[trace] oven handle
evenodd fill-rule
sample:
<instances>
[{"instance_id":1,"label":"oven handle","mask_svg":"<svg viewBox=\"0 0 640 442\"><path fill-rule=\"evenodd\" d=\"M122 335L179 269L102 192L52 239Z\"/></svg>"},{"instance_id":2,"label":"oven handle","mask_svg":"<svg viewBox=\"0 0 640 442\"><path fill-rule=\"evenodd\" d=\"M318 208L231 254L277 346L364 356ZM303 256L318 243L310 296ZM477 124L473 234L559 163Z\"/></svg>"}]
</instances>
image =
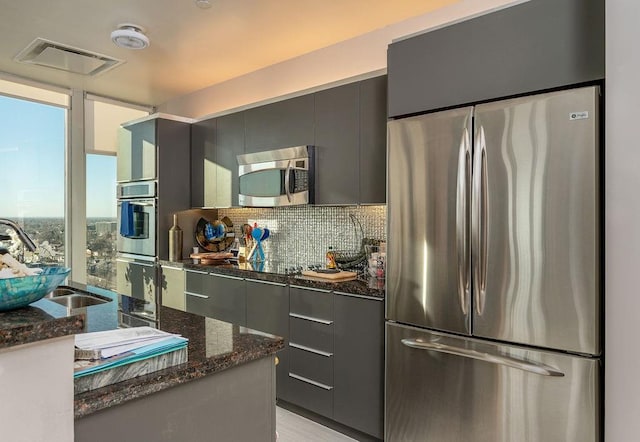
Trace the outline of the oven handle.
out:
<instances>
[{"instance_id":1,"label":"oven handle","mask_svg":"<svg viewBox=\"0 0 640 442\"><path fill-rule=\"evenodd\" d=\"M146 267L155 267L155 265L154 264L144 263L143 262L126 259L120 258L116 258L116 262L121 262L125 263L138 265Z\"/></svg>"},{"instance_id":2,"label":"oven handle","mask_svg":"<svg viewBox=\"0 0 640 442\"><path fill-rule=\"evenodd\" d=\"M151 202L131 202L128 204L135 206L136 206L155 207L155 203Z\"/></svg>"}]
</instances>

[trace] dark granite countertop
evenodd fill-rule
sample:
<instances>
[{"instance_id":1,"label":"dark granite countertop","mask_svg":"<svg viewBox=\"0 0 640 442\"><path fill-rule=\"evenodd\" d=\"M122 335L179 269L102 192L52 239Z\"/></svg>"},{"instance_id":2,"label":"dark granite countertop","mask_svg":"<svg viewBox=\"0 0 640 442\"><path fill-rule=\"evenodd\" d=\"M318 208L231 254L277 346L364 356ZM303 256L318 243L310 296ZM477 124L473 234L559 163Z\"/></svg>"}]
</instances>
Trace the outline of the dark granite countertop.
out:
<instances>
[{"instance_id":1,"label":"dark granite countertop","mask_svg":"<svg viewBox=\"0 0 640 442\"><path fill-rule=\"evenodd\" d=\"M190 270L206 271L212 273L240 277L247 279L280 283L303 287L330 290L338 293L383 299L385 295L384 280L379 280L375 278L371 278L366 281L361 279L342 282L325 281L296 274L292 275L286 274L287 267L284 263L276 261L267 261L255 264L250 262L240 263L227 263L212 265L194 264L192 260L172 261L161 261L160 264Z\"/></svg>"},{"instance_id":2,"label":"dark granite countertop","mask_svg":"<svg viewBox=\"0 0 640 442\"><path fill-rule=\"evenodd\" d=\"M51 314L46 308L39 308L43 303L54 304L47 300L41 300L26 307L10 311L0 312L0 349L74 334L83 331L85 318L82 314L62 315Z\"/></svg>"},{"instance_id":3,"label":"dark granite countertop","mask_svg":"<svg viewBox=\"0 0 640 442\"><path fill-rule=\"evenodd\" d=\"M159 315L158 328L171 333L178 333L189 339L187 363L179 365L97 389L75 395L75 418L81 418L95 412L175 386L239 365L271 355L285 346L282 338L217 320L165 307L159 307Z\"/></svg>"}]
</instances>

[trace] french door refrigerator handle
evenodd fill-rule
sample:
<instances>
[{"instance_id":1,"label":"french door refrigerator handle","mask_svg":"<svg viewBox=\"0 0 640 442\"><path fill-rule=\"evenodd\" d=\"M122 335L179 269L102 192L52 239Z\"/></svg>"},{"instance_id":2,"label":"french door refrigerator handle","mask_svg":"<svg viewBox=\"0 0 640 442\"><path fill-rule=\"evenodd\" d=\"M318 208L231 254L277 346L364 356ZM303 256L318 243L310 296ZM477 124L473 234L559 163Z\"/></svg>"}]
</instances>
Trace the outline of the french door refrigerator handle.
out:
<instances>
[{"instance_id":1,"label":"french door refrigerator handle","mask_svg":"<svg viewBox=\"0 0 640 442\"><path fill-rule=\"evenodd\" d=\"M418 338L413 339L401 339L402 344L408 347L423 350L432 351L470 358L495 364L502 365L540 375L554 377L565 377L564 373L555 368L542 363L523 360L512 357L481 352L470 349L457 347L435 342L425 341Z\"/></svg>"},{"instance_id":2,"label":"french door refrigerator handle","mask_svg":"<svg viewBox=\"0 0 640 442\"><path fill-rule=\"evenodd\" d=\"M486 290L487 264L487 177L486 144L484 128L480 125L475 140L473 166L473 196L472 219L472 248L475 252L472 262L473 268L473 279L474 301L477 314L482 315L484 310Z\"/></svg>"},{"instance_id":3,"label":"french door refrigerator handle","mask_svg":"<svg viewBox=\"0 0 640 442\"><path fill-rule=\"evenodd\" d=\"M467 128L465 128L460 142L458 164L456 206L456 234L458 277L458 293L461 309L465 317L468 313L469 300L470 294L469 267L470 263L469 234L469 213L471 192L470 186L471 180L470 136Z\"/></svg>"}]
</instances>

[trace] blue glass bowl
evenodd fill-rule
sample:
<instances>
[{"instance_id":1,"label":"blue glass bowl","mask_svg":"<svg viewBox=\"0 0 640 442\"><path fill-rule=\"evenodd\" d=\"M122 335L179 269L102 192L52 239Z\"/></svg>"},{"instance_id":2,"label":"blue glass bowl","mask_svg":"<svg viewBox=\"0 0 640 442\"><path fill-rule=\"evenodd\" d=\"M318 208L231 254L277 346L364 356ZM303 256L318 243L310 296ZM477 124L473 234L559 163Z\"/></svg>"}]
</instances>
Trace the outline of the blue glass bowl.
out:
<instances>
[{"instance_id":1,"label":"blue glass bowl","mask_svg":"<svg viewBox=\"0 0 640 442\"><path fill-rule=\"evenodd\" d=\"M39 300L60 285L70 273L71 269L64 267L44 267L43 271L40 275L0 279L0 311L5 311L20 308L28 305Z\"/></svg>"}]
</instances>

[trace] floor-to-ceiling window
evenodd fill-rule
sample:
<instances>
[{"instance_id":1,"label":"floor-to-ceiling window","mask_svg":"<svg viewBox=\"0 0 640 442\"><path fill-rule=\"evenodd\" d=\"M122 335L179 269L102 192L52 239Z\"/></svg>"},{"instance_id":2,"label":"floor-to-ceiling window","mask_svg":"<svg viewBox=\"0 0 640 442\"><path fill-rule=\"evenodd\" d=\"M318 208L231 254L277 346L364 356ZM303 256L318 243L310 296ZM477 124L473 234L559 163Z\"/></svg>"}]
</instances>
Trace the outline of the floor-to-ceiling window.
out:
<instances>
[{"instance_id":1,"label":"floor-to-ceiling window","mask_svg":"<svg viewBox=\"0 0 640 442\"><path fill-rule=\"evenodd\" d=\"M18 241L14 230L0 223L0 246L8 249L14 255L28 262L65 263L65 155L69 98L67 93L41 89L0 79L0 217L17 222L38 246L36 252L30 252Z\"/></svg>"},{"instance_id":2,"label":"floor-to-ceiling window","mask_svg":"<svg viewBox=\"0 0 640 442\"><path fill-rule=\"evenodd\" d=\"M117 135L119 124L148 115L151 111L150 107L138 106L88 94L83 91L52 87L0 74L0 218L6 218L18 223L37 245L36 253L32 253L24 248L10 227L0 224L0 248L8 248L10 253L28 262L44 262L71 265L71 279L109 289L115 289L116 215L116 185ZM87 204L77 204L81 197ZM85 224L87 229L77 228Z\"/></svg>"}]
</instances>

